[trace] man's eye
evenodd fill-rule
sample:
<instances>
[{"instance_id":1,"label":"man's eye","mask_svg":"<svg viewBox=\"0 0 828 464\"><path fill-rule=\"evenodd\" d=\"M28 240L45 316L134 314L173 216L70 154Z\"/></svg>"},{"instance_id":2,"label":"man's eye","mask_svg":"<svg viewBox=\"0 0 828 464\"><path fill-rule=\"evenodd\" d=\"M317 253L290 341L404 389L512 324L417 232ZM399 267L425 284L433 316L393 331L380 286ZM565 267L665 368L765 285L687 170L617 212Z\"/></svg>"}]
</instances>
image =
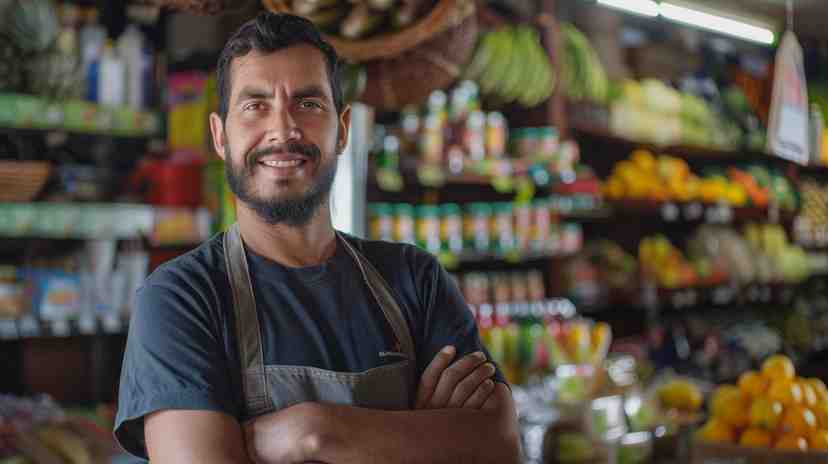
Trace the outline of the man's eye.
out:
<instances>
[{"instance_id":1,"label":"man's eye","mask_svg":"<svg viewBox=\"0 0 828 464\"><path fill-rule=\"evenodd\" d=\"M321 109L322 107L320 104L314 101L310 100L305 100L300 103L301 108L312 109L318 108Z\"/></svg>"},{"instance_id":2,"label":"man's eye","mask_svg":"<svg viewBox=\"0 0 828 464\"><path fill-rule=\"evenodd\" d=\"M260 110L264 107L261 103L255 102L254 103L250 103L244 106L244 110L247 111L256 111Z\"/></svg>"}]
</instances>

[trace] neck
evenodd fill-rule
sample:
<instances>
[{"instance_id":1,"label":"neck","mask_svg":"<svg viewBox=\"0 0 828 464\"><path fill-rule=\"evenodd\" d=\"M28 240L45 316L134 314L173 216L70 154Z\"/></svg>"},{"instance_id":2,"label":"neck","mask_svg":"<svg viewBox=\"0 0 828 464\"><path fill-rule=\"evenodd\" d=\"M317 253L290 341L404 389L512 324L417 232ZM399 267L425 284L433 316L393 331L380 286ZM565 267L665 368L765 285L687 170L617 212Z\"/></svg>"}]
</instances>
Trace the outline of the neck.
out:
<instances>
[{"instance_id":1,"label":"neck","mask_svg":"<svg viewBox=\"0 0 828 464\"><path fill-rule=\"evenodd\" d=\"M320 206L318 210L307 224L300 226L290 226L283 224L271 224L265 221L255 212L237 200L236 204L237 218L242 238L246 247L264 257L288 267L304 267L322 264L333 256L336 246L335 234L330 217L330 208L327 202Z\"/></svg>"}]
</instances>

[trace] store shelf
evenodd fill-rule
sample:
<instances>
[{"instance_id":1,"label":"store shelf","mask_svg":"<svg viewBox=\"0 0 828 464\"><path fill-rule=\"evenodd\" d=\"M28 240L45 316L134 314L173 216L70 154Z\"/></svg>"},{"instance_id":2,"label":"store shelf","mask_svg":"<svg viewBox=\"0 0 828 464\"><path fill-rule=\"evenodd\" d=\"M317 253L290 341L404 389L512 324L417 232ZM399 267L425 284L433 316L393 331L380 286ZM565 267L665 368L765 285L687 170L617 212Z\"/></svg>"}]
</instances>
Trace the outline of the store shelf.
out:
<instances>
[{"instance_id":1,"label":"store shelf","mask_svg":"<svg viewBox=\"0 0 828 464\"><path fill-rule=\"evenodd\" d=\"M719 307L737 305L786 305L791 303L800 284L792 283L754 283L739 285L729 283L717 285L675 289L657 288L650 288L641 290L641 304L645 307L668 310L680 310L699 307Z\"/></svg>"},{"instance_id":2,"label":"store shelf","mask_svg":"<svg viewBox=\"0 0 828 464\"><path fill-rule=\"evenodd\" d=\"M124 107L110 107L79 100L55 101L33 95L0 93L0 131L30 131L34 132L53 131L63 131L71 133L116 137L149 137L160 136L163 132L162 113L155 111L137 111Z\"/></svg>"},{"instance_id":3,"label":"store shelf","mask_svg":"<svg viewBox=\"0 0 828 464\"><path fill-rule=\"evenodd\" d=\"M0 236L14 238L83 239L122 239L147 238L152 245L165 246L195 244L204 240L209 236L210 214L204 209L169 208L142 204L112 203L105 204L89 203L0 203Z\"/></svg>"},{"instance_id":4,"label":"store shelf","mask_svg":"<svg viewBox=\"0 0 828 464\"><path fill-rule=\"evenodd\" d=\"M795 216L795 212L783 211L776 208L735 207L725 204L707 204L699 202L685 203L651 201L647 200L627 199L607 202L608 216L599 216L598 219L611 219L628 216L641 217L658 220L667 223L700 223L723 224L750 222L781 222L785 223L792 222Z\"/></svg>"},{"instance_id":5,"label":"store shelf","mask_svg":"<svg viewBox=\"0 0 828 464\"><path fill-rule=\"evenodd\" d=\"M501 254L465 252L459 255L455 255L444 253L437 255L442 265L448 269L453 270L465 266L480 265L484 264L493 265L509 265L528 264L544 262L553 259L564 259L573 256L575 253L529 252L522 253L518 251Z\"/></svg>"},{"instance_id":6,"label":"store shelf","mask_svg":"<svg viewBox=\"0 0 828 464\"><path fill-rule=\"evenodd\" d=\"M82 315L79 319L47 321L37 318L31 315L16 319L0 319L0 341L9 341L40 338L61 338L79 336L88 336L122 334L126 333L128 326L128 317L114 314L109 314L104 316L92 315Z\"/></svg>"}]
</instances>

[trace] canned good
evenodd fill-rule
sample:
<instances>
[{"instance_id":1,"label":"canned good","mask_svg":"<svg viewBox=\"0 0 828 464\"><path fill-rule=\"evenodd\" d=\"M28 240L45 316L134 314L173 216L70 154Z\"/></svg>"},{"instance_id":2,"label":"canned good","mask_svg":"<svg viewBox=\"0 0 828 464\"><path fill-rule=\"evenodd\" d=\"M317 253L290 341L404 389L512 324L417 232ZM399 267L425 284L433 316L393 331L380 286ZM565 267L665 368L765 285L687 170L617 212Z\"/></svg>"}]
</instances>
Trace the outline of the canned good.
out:
<instances>
[{"instance_id":1,"label":"canned good","mask_svg":"<svg viewBox=\"0 0 828 464\"><path fill-rule=\"evenodd\" d=\"M514 209L515 215L515 238L517 250L526 251L530 249L530 244L532 237L532 217L533 213L531 204L527 203L516 204Z\"/></svg>"},{"instance_id":2,"label":"canned good","mask_svg":"<svg viewBox=\"0 0 828 464\"><path fill-rule=\"evenodd\" d=\"M491 303L489 281L489 279L487 275L483 273L470 273L465 275L463 282L464 297L468 304L479 306Z\"/></svg>"},{"instance_id":3,"label":"canned good","mask_svg":"<svg viewBox=\"0 0 828 464\"><path fill-rule=\"evenodd\" d=\"M476 161L483 160L486 156L486 115L481 111L477 110L470 113L465 126L463 133L464 144L471 160Z\"/></svg>"},{"instance_id":4,"label":"canned good","mask_svg":"<svg viewBox=\"0 0 828 464\"><path fill-rule=\"evenodd\" d=\"M415 211L413 206L409 204L397 204L394 208L396 226L395 227L395 241L402 243L407 243L416 245L415 218Z\"/></svg>"},{"instance_id":5,"label":"canned good","mask_svg":"<svg viewBox=\"0 0 828 464\"><path fill-rule=\"evenodd\" d=\"M552 218L549 201L545 199L538 199L532 204L533 216L531 246L533 251L541 252L546 250L548 246L550 238L550 229L552 222Z\"/></svg>"},{"instance_id":6,"label":"canned good","mask_svg":"<svg viewBox=\"0 0 828 464\"><path fill-rule=\"evenodd\" d=\"M468 249L473 250L478 253L489 253L491 244L490 223L492 216L492 209L490 205L486 203L473 203L468 206L467 213L463 218L464 224L464 240Z\"/></svg>"},{"instance_id":7,"label":"canned good","mask_svg":"<svg viewBox=\"0 0 828 464\"><path fill-rule=\"evenodd\" d=\"M504 202L496 203L494 209L493 234L496 251L498 253L504 253L514 249L515 241L514 235L513 212L513 207L512 203Z\"/></svg>"},{"instance_id":8,"label":"canned good","mask_svg":"<svg viewBox=\"0 0 828 464\"><path fill-rule=\"evenodd\" d=\"M426 117L423 132L421 136L420 151L421 158L425 163L436 164L442 163L445 146L445 139L443 131L444 126L441 117L436 114L431 114Z\"/></svg>"},{"instance_id":9,"label":"canned good","mask_svg":"<svg viewBox=\"0 0 828 464\"><path fill-rule=\"evenodd\" d=\"M422 205L417 208L416 219L416 237L417 245L434 254L439 253L441 249L440 230L440 210L438 206L432 205Z\"/></svg>"},{"instance_id":10,"label":"canned good","mask_svg":"<svg viewBox=\"0 0 828 464\"><path fill-rule=\"evenodd\" d=\"M486 147L486 151L489 157L494 158L503 158L506 154L506 146L508 138L508 130L506 118L499 112L491 112L487 115L486 122L486 134L485 139Z\"/></svg>"},{"instance_id":11,"label":"canned good","mask_svg":"<svg viewBox=\"0 0 828 464\"><path fill-rule=\"evenodd\" d=\"M442 205L441 210L441 242L443 250L456 254L462 253L463 249L463 218L460 207L456 204L451 203Z\"/></svg>"},{"instance_id":12,"label":"canned good","mask_svg":"<svg viewBox=\"0 0 828 464\"><path fill-rule=\"evenodd\" d=\"M369 206L370 216L369 233L371 239L375 240L390 241L394 241L394 230L395 224L393 206L386 203L374 203Z\"/></svg>"},{"instance_id":13,"label":"canned good","mask_svg":"<svg viewBox=\"0 0 828 464\"><path fill-rule=\"evenodd\" d=\"M560 252L566 254L572 254L577 252L582 248L583 236L580 224L568 223L561 226L561 243Z\"/></svg>"}]
</instances>

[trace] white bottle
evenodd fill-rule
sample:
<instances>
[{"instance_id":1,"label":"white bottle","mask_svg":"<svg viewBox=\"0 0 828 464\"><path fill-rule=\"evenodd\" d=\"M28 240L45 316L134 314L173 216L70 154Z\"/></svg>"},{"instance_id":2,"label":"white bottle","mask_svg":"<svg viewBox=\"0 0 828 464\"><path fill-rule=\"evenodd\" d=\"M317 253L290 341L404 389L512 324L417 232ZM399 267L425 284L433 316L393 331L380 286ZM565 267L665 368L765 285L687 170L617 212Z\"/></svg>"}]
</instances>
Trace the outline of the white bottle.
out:
<instances>
[{"instance_id":1,"label":"white bottle","mask_svg":"<svg viewBox=\"0 0 828 464\"><path fill-rule=\"evenodd\" d=\"M107 40L100 59L99 72L98 92L99 102L105 105L123 105L125 102L125 90L126 70L123 62L116 52L114 48L111 40Z\"/></svg>"},{"instance_id":2,"label":"white bottle","mask_svg":"<svg viewBox=\"0 0 828 464\"><path fill-rule=\"evenodd\" d=\"M145 53L144 52L145 41L144 36L140 30L134 24L130 24L118 40L118 49L119 55L125 65L126 81L126 102L129 107L135 110L143 110L145 101L144 82L145 75L144 70Z\"/></svg>"},{"instance_id":3,"label":"white bottle","mask_svg":"<svg viewBox=\"0 0 828 464\"><path fill-rule=\"evenodd\" d=\"M106 37L106 32L102 26L98 23L98 10L91 8L84 11L83 16L84 20L84 24L79 33L79 45L81 56L81 64L86 84L85 94L87 99L94 102L98 101L99 70L98 63Z\"/></svg>"}]
</instances>

